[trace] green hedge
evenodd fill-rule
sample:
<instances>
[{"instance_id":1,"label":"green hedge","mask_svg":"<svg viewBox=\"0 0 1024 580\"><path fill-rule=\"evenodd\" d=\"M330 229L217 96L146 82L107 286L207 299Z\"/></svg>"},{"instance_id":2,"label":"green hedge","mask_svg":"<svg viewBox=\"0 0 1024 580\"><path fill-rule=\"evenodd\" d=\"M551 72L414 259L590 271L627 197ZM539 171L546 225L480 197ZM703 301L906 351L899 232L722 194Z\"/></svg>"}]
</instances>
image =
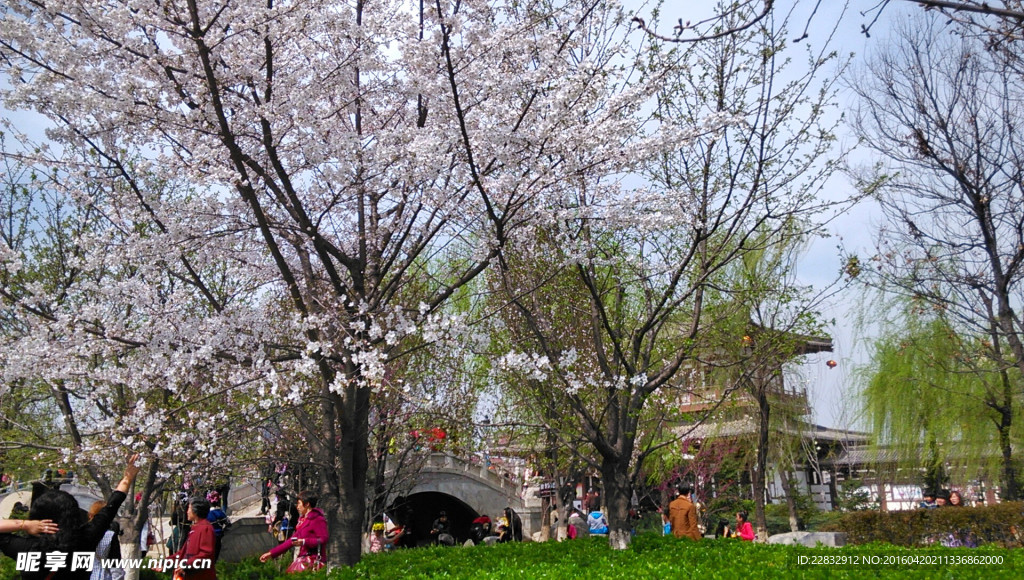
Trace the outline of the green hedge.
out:
<instances>
[{"instance_id":1,"label":"green hedge","mask_svg":"<svg viewBox=\"0 0 1024 580\"><path fill-rule=\"evenodd\" d=\"M837 521L825 526L824 530L845 532L849 543L860 544L883 542L901 546L925 546L952 542L988 544L1004 547L1020 547L1021 536L1020 532L1024 532L1024 502L1005 502L990 506L978 507L922 509L897 512L862 511L846 513Z\"/></svg>"}]
</instances>

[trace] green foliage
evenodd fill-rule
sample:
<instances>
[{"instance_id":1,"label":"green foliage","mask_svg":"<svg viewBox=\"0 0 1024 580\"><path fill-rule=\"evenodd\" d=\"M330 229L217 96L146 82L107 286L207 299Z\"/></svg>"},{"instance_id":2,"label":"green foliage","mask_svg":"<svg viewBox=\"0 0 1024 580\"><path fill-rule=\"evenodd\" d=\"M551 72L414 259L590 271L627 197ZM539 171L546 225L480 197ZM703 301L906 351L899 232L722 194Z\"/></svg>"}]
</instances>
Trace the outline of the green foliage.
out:
<instances>
[{"instance_id":1,"label":"green foliage","mask_svg":"<svg viewBox=\"0 0 1024 580\"><path fill-rule=\"evenodd\" d=\"M876 503L869 493L864 487L865 483L860 480L851 480L842 485L837 487L838 495L836 503L836 509L840 512L859 511L876 508Z\"/></svg>"},{"instance_id":2,"label":"green foliage","mask_svg":"<svg viewBox=\"0 0 1024 580\"><path fill-rule=\"evenodd\" d=\"M788 505L784 502L780 503L766 504L765 511L766 527L770 535L790 532L791 530L789 519ZM798 495L795 499L797 507L798 516L801 522L805 522L808 514L817 509L808 501L804 501L805 496ZM731 526L734 526L734 522L730 522Z\"/></svg>"},{"instance_id":3,"label":"green foliage","mask_svg":"<svg viewBox=\"0 0 1024 580\"><path fill-rule=\"evenodd\" d=\"M1024 530L1024 502L1006 502L990 506L967 508L945 508L891 512L870 511L848 512L826 529L847 532L849 543L862 544L874 542L885 542L902 546L924 546L943 541L952 533L959 537L973 536L979 544L992 544L1007 547L1016 547L1021 545L1020 531Z\"/></svg>"},{"instance_id":4,"label":"green foliage","mask_svg":"<svg viewBox=\"0 0 1024 580\"><path fill-rule=\"evenodd\" d=\"M1016 578L1022 559L1018 552L990 546L971 550L939 547L911 549L875 544L834 549L755 544L733 540L703 540L697 543L654 534L641 534L634 539L627 551L611 550L606 542L598 538L565 542L506 544L489 547L457 548L426 548L367 555L355 567L303 574L294 578L313 580L346 580L392 578L448 578L457 579L508 578L518 580L541 578L663 579L668 578L728 579L735 578L781 578L798 577L807 579L862 578L867 575L883 578L935 578L939 568L934 566L877 566L866 571L864 567L814 566L799 563L799 556L873 556L881 554L904 556L994 556L1003 558L1003 564L996 566L943 566L943 573L955 578ZM281 569L272 563L262 564L253 558L236 564L220 563L217 567L218 580L268 580L282 577ZM15 579L14 560L3 557L0 561L0 580ZM143 569L140 580L167 580L168 576Z\"/></svg>"},{"instance_id":5,"label":"green foliage","mask_svg":"<svg viewBox=\"0 0 1024 580\"><path fill-rule=\"evenodd\" d=\"M252 557L236 563L228 563L221 561L216 564L217 576L219 580L272 580L283 577L292 557L288 556L266 563L259 562L258 557ZM139 580L169 580L171 575L144 568L139 573ZM325 572L315 573L310 572L297 576L289 576L296 578L323 579L327 576ZM2 569L0 569L0 580L7 579L2 574Z\"/></svg>"},{"instance_id":6,"label":"green foliage","mask_svg":"<svg viewBox=\"0 0 1024 580\"><path fill-rule=\"evenodd\" d=\"M745 511L751 519L755 509L754 501L749 499L740 499L736 493L732 493L712 498L704 508L704 524L709 533L714 532L719 524L724 521L731 529L735 527L735 514L741 511Z\"/></svg>"},{"instance_id":7,"label":"green foliage","mask_svg":"<svg viewBox=\"0 0 1024 580\"><path fill-rule=\"evenodd\" d=\"M258 558L249 558L241 562L232 564L218 563L217 570L217 577L221 580L272 580L283 576L286 563L278 560L266 563L259 562ZM311 572L295 578L324 578L326 573L315 574ZM288 556L287 560L292 559Z\"/></svg>"},{"instance_id":8,"label":"green foliage","mask_svg":"<svg viewBox=\"0 0 1024 580\"><path fill-rule=\"evenodd\" d=\"M574 578L631 579L698 578L702 579L798 577L805 578L865 578L865 570L851 568L799 566L798 556L825 555L867 556L880 553L946 555L997 555L1005 558L1002 566L962 566L944 569L954 573L956 578L1015 578L1014 564L1018 560L1016 552L993 548L970 550L939 548L912 550L877 546L832 549L753 544L734 540L703 540L698 543L652 534L644 534L636 537L628 550L612 551L604 540L596 538L558 543L528 544L507 544L490 547L415 549L367 556L354 568L335 570L327 576L333 580L353 580L367 578L444 578L475 579L479 578L552 579ZM892 578L935 578L936 567L874 567L870 572L874 576ZM223 575L220 580L244 580L240 577Z\"/></svg>"},{"instance_id":9,"label":"green foliage","mask_svg":"<svg viewBox=\"0 0 1024 580\"><path fill-rule=\"evenodd\" d=\"M1016 369L1002 369L991 359L991 342L961 334L946 321L909 304L905 306L898 328L875 341L870 366L860 370L865 408L879 442L899 451L905 465L927 469L924 485L931 490L943 487L950 477L961 480L977 477L979 470L988 480L1000 480L1003 469L999 428L1002 411L1019 416L1019 401L1007 396L1007 388L1021 383ZM1006 435L1015 448L1021 440L1020 426L1014 423ZM949 463L957 472L943 472L943 465Z\"/></svg>"}]
</instances>

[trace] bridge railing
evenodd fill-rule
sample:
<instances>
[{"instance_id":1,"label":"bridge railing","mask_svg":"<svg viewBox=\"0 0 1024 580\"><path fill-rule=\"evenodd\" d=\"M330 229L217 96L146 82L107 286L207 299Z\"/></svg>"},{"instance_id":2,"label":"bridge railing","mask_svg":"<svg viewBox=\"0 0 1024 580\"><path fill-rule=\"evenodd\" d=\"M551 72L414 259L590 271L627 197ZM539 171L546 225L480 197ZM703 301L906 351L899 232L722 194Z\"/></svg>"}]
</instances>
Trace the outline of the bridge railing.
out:
<instances>
[{"instance_id":1,"label":"bridge railing","mask_svg":"<svg viewBox=\"0 0 1024 580\"><path fill-rule=\"evenodd\" d=\"M464 472L475 476L481 479L488 480L503 488L508 493L515 495L521 495L523 479L511 472L494 465L489 466L482 463L475 463L456 456L445 453L435 452L427 457L424 468L441 469Z\"/></svg>"}]
</instances>

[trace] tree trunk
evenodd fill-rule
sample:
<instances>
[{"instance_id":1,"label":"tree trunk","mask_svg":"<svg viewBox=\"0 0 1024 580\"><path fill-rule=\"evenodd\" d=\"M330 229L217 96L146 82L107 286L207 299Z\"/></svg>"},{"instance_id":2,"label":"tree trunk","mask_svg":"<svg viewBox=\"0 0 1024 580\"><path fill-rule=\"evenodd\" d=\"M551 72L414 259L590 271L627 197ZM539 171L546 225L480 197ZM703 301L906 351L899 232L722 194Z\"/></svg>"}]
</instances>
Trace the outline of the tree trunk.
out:
<instances>
[{"instance_id":1,"label":"tree trunk","mask_svg":"<svg viewBox=\"0 0 1024 580\"><path fill-rule=\"evenodd\" d=\"M999 429L999 439L1003 460L1002 489L1001 498L1005 501L1016 501L1018 498L1018 486L1015 466L1014 466L1012 454L1012 446L1010 438L1010 430L1012 422L1012 411L1004 408Z\"/></svg>"},{"instance_id":2,"label":"tree trunk","mask_svg":"<svg viewBox=\"0 0 1024 580\"><path fill-rule=\"evenodd\" d=\"M337 445L332 450L335 454L334 471L321 476L326 480L322 486L329 495L323 509L328 518L329 534L327 558L330 566L352 566L360 561L366 504L369 442L368 430L369 414L369 388L357 385L357 380L351 379L343 397L334 397L333 408L338 420Z\"/></svg>"},{"instance_id":3,"label":"tree trunk","mask_svg":"<svg viewBox=\"0 0 1024 580\"><path fill-rule=\"evenodd\" d=\"M631 529L629 519L629 508L632 492L628 473L629 459L605 459L602 463L602 484L604 488L604 499L609 530L609 545L614 549L627 549L631 540Z\"/></svg>"},{"instance_id":4,"label":"tree trunk","mask_svg":"<svg viewBox=\"0 0 1024 580\"><path fill-rule=\"evenodd\" d=\"M839 497L837 482L838 475L835 466L830 470L825 472L829 479L828 484L829 502L832 511L837 510Z\"/></svg>"},{"instance_id":5,"label":"tree trunk","mask_svg":"<svg viewBox=\"0 0 1024 580\"><path fill-rule=\"evenodd\" d=\"M329 539L327 554L329 563L333 566L351 566L357 564L361 556L363 519L361 510L347 507L344 501L328 512Z\"/></svg>"},{"instance_id":6,"label":"tree trunk","mask_svg":"<svg viewBox=\"0 0 1024 580\"><path fill-rule=\"evenodd\" d=\"M1015 501L1019 499L1017 478L1012 456L1012 446L1010 440L1010 427L1005 418L999 429L999 435L1000 443L1003 459L1003 470L1001 499L1004 501Z\"/></svg>"},{"instance_id":7,"label":"tree trunk","mask_svg":"<svg viewBox=\"0 0 1024 580\"><path fill-rule=\"evenodd\" d=\"M1000 414L1000 422L998 426L1000 448L1003 460L1002 487L1001 497L1005 501L1015 501L1019 498L1016 471L1013 462L1011 436L1011 430L1013 419L1013 386L1007 372L1004 368L1000 373L1002 397L1002 404L994 407Z\"/></svg>"},{"instance_id":8,"label":"tree trunk","mask_svg":"<svg viewBox=\"0 0 1024 580\"><path fill-rule=\"evenodd\" d=\"M766 390L763 386L759 386L754 392L759 411L759 429L755 465L751 475L753 491L753 497L755 504L755 515L754 526L758 539L766 541L768 537L765 511L766 477L770 411Z\"/></svg>"},{"instance_id":9,"label":"tree trunk","mask_svg":"<svg viewBox=\"0 0 1024 580\"><path fill-rule=\"evenodd\" d=\"M785 493L788 510L790 527L793 532L800 531L800 526L799 515L797 510L796 499L794 493L794 486L791 477L791 472L787 470L785 471L780 471L780 479L784 493Z\"/></svg>"},{"instance_id":10,"label":"tree trunk","mask_svg":"<svg viewBox=\"0 0 1024 580\"><path fill-rule=\"evenodd\" d=\"M545 471L550 480L553 489L551 495L542 502L542 541L557 540L557 527L552 535L551 524L551 512L559 513L559 494L560 490L557 465L558 457L557 447L558 443L556 435L553 431L549 430L545 434L546 443L545 454L547 463ZM552 414L553 409L545 407L543 411L547 422L557 420ZM559 523L565 520L560 515ZM542 485L547 482L542 479Z\"/></svg>"},{"instance_id":11,"label":"tree trunk","mask_svg":"<svg viewBox=\"0 0 1024 580\"><path fill-rule=\"evenodd\" d=\"M139 559L141 556L141 531L149 517L148 509L145 509L145 514L140 513L143 509L140 505L140 511L129 517L121 518L118 520L121 527L122 534L120 538L121 554L123 559ZM138 580L140 576L140 569L136 569L126 568L125 580ZM152 546L148 549L155 549ZM128 501L132 500L129 496Z\"/></svg>"},{"instance_id":12,"label":"tree trunk","mask_svg":"<svg viewBox=\"0 0 1024 580\"><path fill-rule=\"evenodd\" d=\"M371 520L383 513L386 507L387 495L386 475L389 453L389 447L386 427L382 422L377 435L376 461L374 467L373 493L371 501L368 504L368 513L365 515Z\"/></svg>"},{"instance_id":13,"label":"tree trunk","mask_svg":"<svg viewBox=\"0 0 1024 580\"><path fill-rule=\"evenodd\" d=\"M888 512L888 496L886 488L886 481L880 472L876 478L879 502L879 510L882 512Z\"/></svg>"},{"instance_id":14,"label":"tree trunk","mask_svg":"<svg viewBox=\"0 0 1024 580\"><path fill-rule=\"evenodd\" d=\"M556 541L562 541L561 530L565 528L568 516L567 512L562 501L561 493L562 489L561 484L561 478L558 469L553 469L553 480L554 492L551 498L551 505L558 517L558 521L553 534L549 539ZM550 528L550 517L546 524Z\"/></svg>"},{"instance_id":15,"label":"tree trunk","mask_svg":"<svg viewBox=\"0 0 1024 580\"><path fill-rule=\"evenodd\" d=\"M136 559L140 558L140 544L136 542L123 541L120 543L122 559ZM141 571L136 567L129 567L125 569L124 580L139 580ZM126 537L127 535L127 530L124 530ZM97 561L94 565L98 565Z\"/></svg>"}]
</instances>

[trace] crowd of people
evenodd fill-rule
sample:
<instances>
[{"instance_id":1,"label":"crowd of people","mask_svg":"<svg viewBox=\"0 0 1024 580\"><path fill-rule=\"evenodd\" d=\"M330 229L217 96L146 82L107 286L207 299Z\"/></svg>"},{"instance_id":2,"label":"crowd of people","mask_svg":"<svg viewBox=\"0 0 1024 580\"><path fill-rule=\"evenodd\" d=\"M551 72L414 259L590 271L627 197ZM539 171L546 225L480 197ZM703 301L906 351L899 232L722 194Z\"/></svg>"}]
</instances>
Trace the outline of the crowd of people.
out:
<instances>
[{"instance_id":1,"label":"crowd of people","mask_svg":"<svg viewBox=\"0 0 1024 580\"><path fill-rule=\"evenodd\" d=\"M105 542L116 515L139 471L137 454L129 458L123 476L104 505L97 507L91 515L80 507L77 500L68 492L57 489L47 491L32 501L27 520L4 520L0 529L0 552L25 564L21 577L25 580L52 580L56 579L89 580L95 571L103 578L104 571L83 568L73 571L71 556L77 553L97 554L99 549L110 550L110 541ZM45 564L53 566L54 571L38 560L48 554ZM29 535L15 534L22 530ZM63 556L57 561L57 554Z\"/></svg>"},{"instance_id":2,"label":"crowd of people","mask_svg":"<svg viewBox=\"0 0 1024 580\"><path fill-rule=\"evenodd\" d=\"M26 519L0 520L0 552L18 560L24 580L121 580L125 570L104 568L101 563L122 557L119 539L121 532L115 518L139 471L137 454L128 459L124 475L107 500L94 502L88 511L82 510L72 494L53 488L33 500L27 514L17 513ZM188 580L216 580L216 572L212 564L220 558L223 537L230 525L218 491L212 490L204 496L181 496L176 499L170 516L171 532L166 545L176 563L175 580L183 577L182 570L189 570ZM274 533L279 544L259 557L264 564L293 550L296 555L286 571L294 573L324 567L329 536L327 521L314 491L302 491L292 502L284 489L278 489L272 517L267 502L260 508L267 513L268 532ZM569 512L564 524L553 505L547 515L550 537L558 539L561 525L569 540L609 532L608 520L603 513L599 493L592 489ZM664 534L697 541L701 539L696 507L688 484L676 487L674 499L661 511ZM483 514L470 523L468 543L483 544L523 541L522 518L509 506L496 521ZM401 525L382 521L374 522L369 540L370 553L417 545L409 517ZM456 545L456 541L449 515L442 509L432 523L428 536L431 544ZM734 527L722 521L715 535L753 541L755 534L746 512L736 512ZM964 499L958 491L943 490L936 493L925 493L919 507L923 509L964 506ZM92 569L74 568L70 561L52 562L52 554L71 554L94 553ZM37 557L34 567L28 555ZM47 557L44 566L37 559ZM196 565L207 560L208 566Z\"/></svg>"},{"instance_id":3,"label":"crowd of people","mask_svg":"<svg viewBox=\"0 0 1024 580\"><path fill-rule=\"evenodd\" d=\"M33 499L27 514L12 512L15 518L0 520L0 552L16 561L23 580L119 580L125 576L125 569L106 565L122 558L120 543L121 530L115 518L139 472L139 455L132 455L128 460L123 476L106 501L95 501L88 510L83 510L74 496L58 488L48 490ZM211 490L206 495L182 496L175 499L170 518L171 533L166 543L169 555L165 562L174 562L174 567L162 571L171 574L174 580L216 580L215 562L219 559L224 535L231 524L222 506L222 499L219 491ZM279 492L278 517L270 526L281 534L281 543L260 557L261 563L276 558L295 548L297 553L286 571L290 573L320 568L325 565L328 540L328 527L323 512L317 507L318 499L315 493L305 490L291 503L283 492ZM152 541L144 528L139 546L144 557ZM79 558L90 555L85 563Z\"/></svg>"},{"instance_id":4,"label":"crowd of people","mask_svg":"<svg viewBox=\"0 0 1024 580\"><path fill-rule=\"evenodd\" d=\"M923 495L922 500L918 506L923 509L931 509L943 507L963 507L966 505L963 497L961 493L955 490L941 490L937 492L926 491Z\"/></svg>"},{"instance_id":5,"label":"crowd of people","mask_svg":"<svg viewBox=\"0 0 1024 580\"><path fill-rule=\"evenodd\" d=\"M698 541L702 538L701 528L698 522L697 506L692 497L692 489L689 485L683 484L675 488L675 497L666 509L659 508L662 518L663 534ZM726 520L720 521L714 535L717 538L733 538L753 542L756 536L747 512L742 510L735 513L735 525L731 527Z\"/></svg>"},{"instance_id":6,"label":"crowd of people","mask_svg":"<svg viewBox=\"0 0 1024 580\"><path fill-rule=\"evenodd\" d=\"M431 526L428 540L416 541L412 528L412 518L402 518L402 523L396 523L386 518L373 524L367 550L372 553L420 545L454 545L465 539L464 545L491 544L523 540L522 520L514 510L507 508L496 521L486 514L476 517L469 526L468 538L461 536L457 539L446 512L441 510ZM591 489L582 500L568 509L568 513L564 522L556 506L550 506L545 515L549 538L574 540L595 535L607 535L610 529L608 520L599 501L599 493ZM692 489L685 484L675 488L675 498L663 509L658 509L662 514L665 534L699 541L702 537L698 521L697 508L692 498ZM735 514L735 527L723 526L716 535L753 542L755 534L747 513L741 511Z\"/></svg>"},{"instance_id":7,"label":"crowd of people","mask_svg":"<svg viewBox=\"0 0 1024 580\"><path fill-rule=\"evenodd\" d=\"M524 540L523 523L519 514L510 507L506 507L496 521L486 514L475 517L468 526L468 536L457 533L445 510L440 510L430 526L429 532L424 539L414 532L412 513L405 509L397 522L386 515L372 526L367 548L371 553L428 545L454 546L460 541L465 540L465 545L489 544L511 542L520 542Z\"/></svg>"}]
</instances>

